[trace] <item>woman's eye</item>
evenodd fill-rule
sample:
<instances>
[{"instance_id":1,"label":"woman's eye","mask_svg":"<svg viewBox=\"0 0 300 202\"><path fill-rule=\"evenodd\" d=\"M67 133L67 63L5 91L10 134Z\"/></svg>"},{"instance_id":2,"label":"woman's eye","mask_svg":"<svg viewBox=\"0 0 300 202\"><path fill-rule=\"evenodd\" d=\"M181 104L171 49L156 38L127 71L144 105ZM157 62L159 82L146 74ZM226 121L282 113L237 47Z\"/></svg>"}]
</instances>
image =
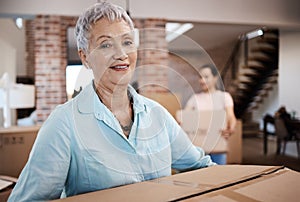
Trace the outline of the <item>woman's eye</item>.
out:
<instances>
[{"instance_id":1,"label":"woman's eye","mask_svg":"<svg viewBox=\"0 0 300 202\"><path fill-rule=\"evenodd\" d=\"M109 48L113 46L109 43L104 43L98 46L100 47L98 48L102 49Z\"/></svg>"},{"instance_id":2,"label":"woman's eye","mask_svg":"<svg viewBox=\"0 0 300 202\"><path fill-rule=\"evenodd\" d=\"M125 40L124 43L124 45L129 46L133 45L134 44L132 40Z\"/></svg>"}]
</instances>

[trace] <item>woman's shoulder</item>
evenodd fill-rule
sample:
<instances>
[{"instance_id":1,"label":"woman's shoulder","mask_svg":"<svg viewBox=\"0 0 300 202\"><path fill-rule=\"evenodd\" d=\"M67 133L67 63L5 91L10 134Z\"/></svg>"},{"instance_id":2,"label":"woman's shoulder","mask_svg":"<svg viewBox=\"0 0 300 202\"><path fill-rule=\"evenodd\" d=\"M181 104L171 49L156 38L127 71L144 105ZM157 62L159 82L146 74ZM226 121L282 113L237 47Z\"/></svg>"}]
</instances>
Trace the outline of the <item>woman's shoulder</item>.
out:
<instances>
[{"instance_id":1,"label":"woman's shoulder","mask_svg":"<svg viewBox=\"0 0 300 202\"><path fill-rule=\"evenodd\" d=\"M190 100L195 100L203 95L201 94L203 93L194 93L196 94L192 94L189 99Z\"/></svg>"},{"instance_id":2,"label":"woman's shoulder","mask_svg":"<svg viewBox=\"0 0 300 202\"><path fill-rule=\"evenodd\" d=\"M74 104L76 99L75 98L71 98L73 99L68 100L65 102L61 104L57 105L53 111L61 112L71 109L73 104Z\"/></svg>"},{"instance_id":3,"label":"woman's shoulder","mask_svg":"<svg viewBox=\"0 0 300 202\"><path fill-rule=\"evenodd\" d=\"M216 93L219 95L224 96L226 96L229 97L227 96L231 97L230 93L226 91L217 90Z\"/></svg>"},{"instance_id":4,"label":"woman's shoulder","mask_svg":"<svg viewBox=\"0 0 300 202\"><path fill-rule=\"evenodd\" d=\"M52 122L61 123L65 122L68 118L71 112L71 106L73 102L73 99L62 104L56 106L51 112L48 118L47 117L47 122L51 121Z\"/></svg>"},{"instance_id":5,"label":"woman's shoulder","mask_svg":"<svg viewBox=\"0 0 300 202\"><path fill-rule=\"evenodd\" d=\"M219 96L223 98L221 99L224 100L225 104L225 106L230 107L228 106L233 106L233 99L229 92L223 91L218 90Z\"/></svg>"}]
</instances>

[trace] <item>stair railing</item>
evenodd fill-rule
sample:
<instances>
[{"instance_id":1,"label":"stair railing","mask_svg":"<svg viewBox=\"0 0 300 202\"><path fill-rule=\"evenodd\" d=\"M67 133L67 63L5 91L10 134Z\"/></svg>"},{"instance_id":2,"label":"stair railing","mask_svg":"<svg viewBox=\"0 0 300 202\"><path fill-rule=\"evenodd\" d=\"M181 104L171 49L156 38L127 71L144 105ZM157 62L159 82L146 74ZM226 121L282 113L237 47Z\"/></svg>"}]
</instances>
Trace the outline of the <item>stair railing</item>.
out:
<instances>
[{"instance_id":1,"label":"stair railing","mask_svg":"<svg viewBox=\"0 0 300 202\"><path fill-rule=\"evenodd\" d=\"M244 61L243 59L244 64L247 64L248 56L248 40L245 34L241 34L235 44L233 48L230 56L221 71L221 77L223 81L224 87L226 88L230 85L231 81L234 81L237 77L239 65L238 60L240 60L241 56L242 53L243 55Z\"/></svg>"}]
</instances>

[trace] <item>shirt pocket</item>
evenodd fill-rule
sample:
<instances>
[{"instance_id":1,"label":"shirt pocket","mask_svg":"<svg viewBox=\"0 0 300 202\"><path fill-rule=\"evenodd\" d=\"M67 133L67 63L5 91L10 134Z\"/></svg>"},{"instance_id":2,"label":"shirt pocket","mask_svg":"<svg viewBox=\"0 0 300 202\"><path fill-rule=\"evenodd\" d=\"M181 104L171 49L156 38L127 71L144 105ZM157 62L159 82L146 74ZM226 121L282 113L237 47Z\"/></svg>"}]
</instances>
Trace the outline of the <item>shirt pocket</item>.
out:
<instances>
[{"instance_id":1,"label":"shirt pocket","mask_svg":"<svg viewBox=\"0 0 300 202\"><path fill-rule=\"evenodd\" d=\"M167 129L163 127L161 127L159 131L157 129L154 137L153 135L153 138L146 139L145 141L140 141L140 145L138 153L139 153L141 161L141 166L143 169L145 173L151 173L159 177L163 176L168 175L171 169L171 164L172 160L171 155L171 149L167 131ZM147 131L147 132L151 133L151 130ZM150 133L149 136L151 135Z\"/></svg>"},{"instance_id":2,"label":"shirt pocket","mask_svg":"<svg viewBox=\"0 0 300 202\"><path fill-rule=\"evenodd\" d=\"M94 152L93 154L87 155L84 159L85 167L91 189L96 190L104 189L114 187L131 183L141 180L136 179L134 175L132 169L132 165L135 163L129 161L128 158L121 157L115 153L106 153Z\"/></svg>"}]
</instances>

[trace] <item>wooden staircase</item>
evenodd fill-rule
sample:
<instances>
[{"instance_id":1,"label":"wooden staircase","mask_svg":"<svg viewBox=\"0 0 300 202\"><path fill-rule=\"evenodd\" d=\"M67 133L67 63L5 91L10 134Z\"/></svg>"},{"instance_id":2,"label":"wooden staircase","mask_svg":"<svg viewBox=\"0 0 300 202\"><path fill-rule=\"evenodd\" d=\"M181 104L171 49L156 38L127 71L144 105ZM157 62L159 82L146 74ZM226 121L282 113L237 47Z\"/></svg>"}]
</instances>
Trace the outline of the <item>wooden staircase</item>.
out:
<instances>
[{"instance_id":1,"label":"wooden staircase","mask_svg":"<svg viewBox=\"0 0 300 202\"><path fill-rule=\"evenodd\" d=\"M277 30L264 29L264 35L258 38L247 40L246 46L248 50L245 59L244 64L239 69L238 74L235 80L231 85L234 85L235 90L232 94L234 100L235 106L235 113L238 118L242 118L244 114L250 111L258 106L268 94L269 91L273 89L274 84L277 82L278 74L278 58L279 38L279 34Z\"/></svg>"}]
</instances>

